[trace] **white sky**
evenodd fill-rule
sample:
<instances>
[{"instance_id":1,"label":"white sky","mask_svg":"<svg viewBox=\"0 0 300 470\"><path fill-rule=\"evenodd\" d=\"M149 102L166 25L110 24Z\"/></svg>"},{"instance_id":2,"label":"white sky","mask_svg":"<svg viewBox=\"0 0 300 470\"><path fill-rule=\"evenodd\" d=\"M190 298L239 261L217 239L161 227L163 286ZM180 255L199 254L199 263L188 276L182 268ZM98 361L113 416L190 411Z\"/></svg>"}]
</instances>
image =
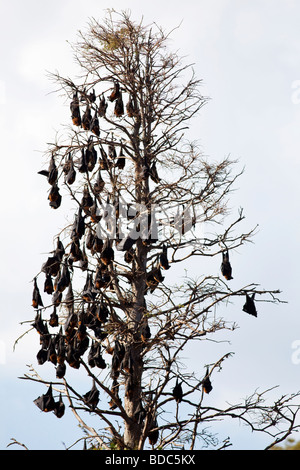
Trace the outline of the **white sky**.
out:
<instances>
[{"instance_id":1,"label":"white sky","mask_svg":"<svg viewBox=\"0 0 300 470\"><path fill-rule=\"evenodd\" d=\"M12 436L34 449L63 448L62 442L70 445L74 436L81 437L74 419L69 415L61 420L38 412L31 401L41 393L42 386L16 379L27 371L26 364L35 363L36 336L26 337L12 354L12 343L25 329L18 324L32 317L31 298L32 286L30 282L40 266L58 228L63 224L64 212L49 211L44 180L35 173L40 170L45 143L51 141L69 111L58 96L50 93L53 87L45 72L58 70L62 75L71 76L74 69L71 49L67 42L74 40L79 29L85 29L89 17L101 19L106 8L131 9L133 19L139 20L143 14L145 23L156 22L168 30L182 23L173 34L174 48L194 63L197 76L203 80L203 94L212 98L191 126L192 139L199 140L205 154L216 160L230 154L233 159L239 159L237 170L245 166L245 173L238 182L238 190L229 202L235 211L242 205L247 217L242 229L246 230L259 223L260 229L254 243L238 250L232 257L234 273L233 288L255 281L267 289L280 288L288 304L277 307L261 303L258 320L241 313L240 305L233 305L221 312L223 316L237 322L240 328L226 338L231 344L212 345L204 343L196 354L203 355L203 363L211 362L224 352L235 351L235 355L224 363L222 373L214 377L214 393L209 396L209 404L223 396L231 402L238 401L258 388L262 390L274 385L280 385L278 395L298 391L299 364L292 363L293 342L300 340L298 295L299 287L299 196L300 92L300 31L300 3L292 0L202 0L137 2L133 0L123 1L70 0L46 2L34 0L0 0L0 38L1 42L0 108L1 164L0 183L2 228L0 234L1 248L0 286L1 291L0 368L1 385L0 390L0 448L5 448ZM262 441L242 432L238 425L233 430L235 448L256 448ZM211 260L210 273L218 273L219 260ZM198 262L192 265L193 274L199 273ZM88 390L89 384L82 382L83 391ZM226 438L229 427L221 430Z\"/></svg>"}]
</instances>

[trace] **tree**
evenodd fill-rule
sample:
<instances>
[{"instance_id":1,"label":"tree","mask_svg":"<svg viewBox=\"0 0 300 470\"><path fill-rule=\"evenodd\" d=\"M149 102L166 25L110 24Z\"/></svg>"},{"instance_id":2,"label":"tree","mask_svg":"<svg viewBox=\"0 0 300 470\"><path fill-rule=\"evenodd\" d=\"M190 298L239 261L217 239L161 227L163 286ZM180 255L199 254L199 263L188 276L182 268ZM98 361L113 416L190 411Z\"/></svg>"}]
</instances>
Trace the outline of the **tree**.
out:
<instances>
[{"instance_id":1,"label":"tree","mask_svg":"<svg viewBox=\"0 0 300 470\"><path fill-rule=\"evenodd\" d=\"M266 392L254 393L242 403L222 409L205 406L205 396L212 391L212 376L232 353L226 354L214 363L202 364L202 372L187 372L180 357L189 345L234 326L215 315L216 309L237 297L245 299L243 311L257 318L256 299L277 303L279 291L261 289L254 282L233 291L229 285L232 278L231 252L253 238L255 228L243 233L236 232L244 217L242 210L228 223L227 198L240 174L232 170L236 163L227 158L216 164L204 158L195 142L187 141L188 124L208 100L199 93L201 81L196 78L191 65L185 65L178 55L168 50L169 35L156 25L146 26L132 21L129 14L110 11L102 24L92 18L87 31L80 33L78 42L72 46L81 75L75 81L55 73L51 77L70 105L71 120L45 151L46 168L40 171L49 186L48 200L52 210L62 210L65 201L71 199L73 211L68 210L68 224L54 237L53 249L34 278L32 305L35 311L32 328L40 334L40 348L36 356L39 367L49 360L54 366L55 378L43 379L34 368L24 378L44 383L48 388L34 403L44 411L53 411L60 418L64 412L63 396L67 399L74 414L87 433L86 437L101 448L140 449L147 447L165 449L185 444L191 449L201 448L201 440L214 444L214 437L207 434L202 424L218 418L237 418L255 430L270 434L274 442L280 442L294 429L298 408L290 405L297 394L281 398L271 405L265 405ZM204 274L196 279L181 275L190 258L220 257L221 269L219 275ZM86 370L91 390L83 395L68 382L68 368ZM104 427L98 432L86 423L80 415L81 410L89 410ZM171 272L180 272L180 281L173 285L167 282ZM55 401L53 390L59 392L59 400ZM210 235L202 227L210 225ZM230 444L226 441L221 448Z\"/></svg>"}]
</instances>

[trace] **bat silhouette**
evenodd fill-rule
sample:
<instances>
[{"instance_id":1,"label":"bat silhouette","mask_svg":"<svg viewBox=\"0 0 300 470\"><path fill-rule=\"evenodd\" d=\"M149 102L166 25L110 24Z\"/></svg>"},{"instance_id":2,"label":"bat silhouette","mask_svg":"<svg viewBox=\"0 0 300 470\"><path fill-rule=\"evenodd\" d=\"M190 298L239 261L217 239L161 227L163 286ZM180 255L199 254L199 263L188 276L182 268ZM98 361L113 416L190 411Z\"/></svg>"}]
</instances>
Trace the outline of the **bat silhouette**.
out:
<instances>
[{"instance_id":1,"label":"bat silhouette","mask_svg":"<svg viewBox=\"0 0 300 470\"><path fill-rule=\"evenodd\" d=\"M50 273L48 273L47 272L46 277L44 284L44 292L50 295L53 294L53 290L54 291L52 278Z\"/></svg>"},{"instance_id":2,"label":"bat silhouette","mask_svg":"<svg viewBox=\"0 0 300 470\"><path fill-rule=\"evenodd\" d=\"M49 324L52 327L57 327L58 325L59 318L57 313L56 311L56 307L55 305L53 311L50 315Z\"/></svg>"},{"instance_id":3,"label":"bat silhouette","mask_svg":"<svg viewBox=\"0 0 300 470\"><path fill-rule=\"evenodd\" d=\"M167 248L164 244L163 246L163 250L161 254L160 255L159 260L159 264L162 269L167 270L170 268L169 262L168 261L167 252Z\"/></svg>"},{"instance_id":4,"label":"bat silhouette","mask_svg":"<svg viewBox=\"0 0 300 470\"><path fill-rule=\"evenodd\" d=\"M116 100L114 109L114 113L116 117L121 117L124 113L124 106L123 102L122 95L120 92L119 95L117 99Z\"/></svg>"},{"instance_id":5,"label":"bat silhouette","mask_svg":"<svg viewBox=\"0 0 300 470\"><path fill-rule=\"evenodd\" d=\"M83 395L83 399L85 404L91 407L91 408L93 411L96 407L99 401L99 392L97 388L96 387L94 379L93 381L93 385L90 391L89 391Z\"/></svg>"},{"instance_id":6,"label":"bat silhouette","mask_svg":"<svg viewBox=\"0 0 300 470\"><path fill-rule=\"evenodd\" d=\"M81 124L81 116L80 112L79 101L77 91L73 94L73 99L70 104L71 115L73 124L77 126L80 126Z\"/></svg>"},{"instance_id":7,"label":"bat silhouette","mask_svg":"<svg viewBox=\"0 0 300 470\"><path fill-rule=\"evenodd\" d=\"M92 119L92 117L89 105L87 105L86 109L82 117L81 124L83 129L86 130L90 130Z\"/></svg>"},{"instance_id":8,"label":"bat silhouette","mask_svg":"<svg viewBox=\"0 0 300 470\"><path fill-rule=\"evenodd\" d=\"M175 387L173 389L172 394L178 404L182 401L183 393L181 383L180 384L177 377Z\"/></svg>"},{"instance_id":9,"label":"bat silhouette","mask_svg":"<svg viewBox=\"0 0 300 470\"><path fill-rule=\"evenodd\" d=\"M52 393L52 386L51 383L46 393L34 400L34 404L42 411L45 412L49 412L54 410L55 408L55 402Z\"/></svg>"},{"instance_id":10,"label":"bat silhouette","mask_svg":"<svg viewBox=\"0 0 300 470\"><path fill-rule=\"evenodd\" d=\"M102 95L98 109L98 113L99 117L103 117L105 116L108 104L106 102L104 95Z\"/></svg>"},{"instance_id":11,"label":"bat silhouette","mask_svg":"<svg viewBox=\"0 0 300 470\"><path fill-rule=\"evenodd\" d=\"M93 133L98 137L100 136L100 132L99 121L97 115L97 110L96 110L93 118L91 124L90 128Z\"/></svg>"},{"instance_id":12,"label":"bat silhouette","mask_svg":"<svg viewBox=\"0 0 300 470\"><path fill-rule=\"evenodd\" d=\"M104 244L103 249L100 255L100 258L102 262L105 266L107 266L112 263L112 262L114 259L114 251L111 246L110 240L108 239L107 239Z\"/></svg>"},{"instance_id":13,"label":"bat silhouette","mask_svg":"<svg viewBox=\"0 0 300 470\"><path fill-rule=\"evenodd\" d=\"M43 307L43 304L39 289L38 287L36 278L34 278L34 287L32 295L32 305L34 308L38 308L39 306Z\"/></svg>"},{"instance_id":14,"label":"bat silhouette","mask_svg":"<svg viewBox=\"0 0 300 470\"><path fill-rule=\"evenodd\" d=\"M230 280L233 279L232 274L232 269L231 265L229 261L229 255L228 251L222 253L222 258L221 271L226 280Z\"/></svg>"},{"instance_id":15,"label":"bat silhouette","mask_svg":"<svg viewBox=\"0 0 300 470\"><path fill-rule=\"evenodd\" d=\"M247 313L256 317L257 317L257 312L256 307L254 301L255 293L253 293L251 297L246 293L246 301L243 307L243 311Z\"/></svg>"},{"instance_id":16,"label":"bat silhouette","mask_svg":"<svg viewBox=\"0 0 300 470\"><path fill-rule=\"evenodd\" d=\"M58 175L58 171L56 166L54 156L52 155L50 160L50 164L49 165L48 170L42 170L37 173L47 177L48 182L51 186L55 184L57 180Z\"/></svg>"},{"instance_id":17,"label":"bat silhouette","mask_svg":"<svg viewBox=\"0 0 300 470\"><path fill-rule=\"evenodd\" d=\"M148 436L149 444L153 446L157 443L159 437L159 433L158 429L156 429L158 425L156 420L154 420L148 433Z\"/></svg>"},{"instance_id":18,"label":"bat silhouette","mask_svg":"<svg viewBox=\"0 0 300 470\"><path fill-rule=\"evenodd\" d=\"M93 171L94 168L97 162L97 151L95 150L92 138L90 138L88 144L88 146L85 153L85 161L87 169L89 172Z\"/></svg>"},{"instance_id":19,"label":"bat silhouette","mask_svg":"<svg viewBox=\"0 0 300 470\"><path fill-rule=\"evenodd\" d=\"M105 181L102 178L101 173L101 169L99 168L98 172L97 179L93 187L94 191L94 193L99 194L103 191L105 185Z\"/></svg>"},{"instance_id":20,"label":"bat silhouette","mask_svg":"<svg viewBox=\"0 0 300 470\"><path fill-rule=\"evenodd\" d=\"M113 90L111 94L108 99L112 102L118 99L120 95L120 86L118 81L115 81L114 84Z\"/></svg>"},{"instance_id":21,"label":"bat silhouette","mask_svg":"<svg viewBox=\"0 0 300 470\"><path fill-rule=\"evenodd\" d=\"M209 376L209 368L207 368L206 372L206 376L204 378L202 382L202 386L203 390L206 394L209 394L212 390L213 389Z\"/></svg>"},{"instance_id":22,"label":"bat silhouette","mask_svg":"<svg viewBox=\"0 0 300 470\"><path fill-rule=\"evenodd\" d=\"M60 392L59 399L54 405L54 413L57 418L61 418L64 415L65 411L65 406L63 402L61 393Z\"/></svg>"}]
</instances>

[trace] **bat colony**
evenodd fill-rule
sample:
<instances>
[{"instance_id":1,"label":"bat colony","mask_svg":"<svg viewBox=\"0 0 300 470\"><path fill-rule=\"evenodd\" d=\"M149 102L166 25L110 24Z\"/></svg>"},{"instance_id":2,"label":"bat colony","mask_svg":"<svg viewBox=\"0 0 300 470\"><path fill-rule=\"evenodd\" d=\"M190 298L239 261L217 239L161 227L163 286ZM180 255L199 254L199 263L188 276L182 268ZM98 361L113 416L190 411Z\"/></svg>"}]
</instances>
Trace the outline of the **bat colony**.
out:
<instances>
[{"instance_id":1,"label":"bat colony","mask_svg":"<svg viewBox=\"0 0 300 470\"><path fill-rule=\"evenodd\" d=\"M41 316L44 306L36 278L35 277L32 298L32 306L37 312L32 325L40 336L40 349L37 354L37 362L41 365L48 361L56 367L56 377L60 379L66 375L66 365L79 370L82 355L88 351L88 365L92 368L106 369L107 364L103 356L104 352L111 355L111 376L112 380L110 408L114 410L120 402L119 393L119 379L122 374L127 376L125 395L130 396L134 388L132 377L132 356L122 341L115 337L113 348L108 340L107 324L114 313L111 306L106 303L103 293L107 289L112 289L111 269L115 260L114 241L117 250L123 252L125 263L131 264L135 255L135 240L129 235L120 241L99 238L95 227L101 219L99 208L101 199L105 186L104 172L122 172L127 162L126 152L122 142L118 143L112 138L105 150L100 140L98 151L93 136L99 137L101 132L98 120L105 117L109 103L113 104L115 117L120 118L126 113L129 118L136 116L138 111L131 95L125 107L120 85L116 80L108 98L101 94L98 98L99 104L94 90L90 93L75 91L70 105L71 115L73 125L91 133L86 144L78 150L79 158L70 151L59 164L55 154L51 156L48 170L43 170L38 173L45 176L50 187L48 198L50 207L57 210L62 202L58 178L63 177L65 185L72 186L78 177L78 173L86 175L89 183L83 186L79 209L75 216L70 235L70 242L67 247L57 237L56 248L42 266L41 272L44 276L43 292L52 297L52 312L48 321ZM167 248L164 244L162 250L146 277L146 291L153 292L164 279L162 272L170 269ZM58 418L62 417L65 410L61 394L55 402L50 384L47 392L34 401L41 411L48 412L53 411ZM86 281L82 291L80 303L75 305L72 282L74 263L78 263L77 268L86 273ZM99 399L99 392L94 381L91 390L82 396L84 404L92 411L96 409ZM161 181L155 163L145 162L144 178L150 178L156 185ZM232 279L232 271L228 251L222 253L221 273L227 281ZM253 296L246 295L246 302L242 310L253 316L257 315ZM154 416L148 436L150 444L154 445L158 439L157 422ZM178 405L183 400L182 384L178 380L171 394ZM141 342L146 343L152 336L146 320L140 332ZM208 368L202 383L203 391L208 394L212 391ZM87 250L99 262L95 271L89 268ZM57 310L61 305L65 308L67 315L63 325L59 320ZM145 416L145 411L141 403L136 413L136 421L141 422ZM145 246L155 242L151 237L142 239ZM110 201L108 196L107 203L114 203L118 208L118 201ZM57 333L52 333L51 328L59 328ZM116 181L112 180L112 185L117 188Z\"/></svg>"}]
</instances>

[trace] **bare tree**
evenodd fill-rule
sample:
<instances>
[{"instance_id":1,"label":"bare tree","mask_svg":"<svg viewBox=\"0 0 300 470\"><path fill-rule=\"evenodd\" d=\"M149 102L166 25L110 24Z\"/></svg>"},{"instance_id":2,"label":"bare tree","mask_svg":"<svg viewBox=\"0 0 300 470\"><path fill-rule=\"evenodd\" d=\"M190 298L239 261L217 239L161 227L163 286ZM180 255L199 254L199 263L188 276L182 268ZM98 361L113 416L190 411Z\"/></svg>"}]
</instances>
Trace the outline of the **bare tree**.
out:
<instances>
[{"instance_id":1,"label":"bare tree","mask_svg":"<svg viewBox=\"0 0 300 470\"><path fill-rule=\"evenodd\" d=\"M72 49L81 74L74 81L54 73L51 78L70 106L70 120L45 153L45 168L40 172L47 180L49 187L48 201L53 210L62 210L65 200L74 201L74 212L67 212L68 224L53 238L53 249L34 278L33 305L36 317L30 322L40 336L40 348L36 357L39 366L50 360L54 365L57 377L42 378L34 366L24 378L44 383L48 388L35 402L43 411L53 411L59 417L63 416L65 399L87 433L85 437L101 448L134 449L155 448L166 449L184 445L194 450L210 443L224 449L230 442L216 443L203 424L218 419L235 418L249 425L250 429L269 434L273 444L283 439L294 429L298 408L292 403L297 394L281 398L270 406L265 403L267 392L253 394L242 403L222 409L206 406L204 397L212 391L212 374L221 368L229 353L212 363L202 364L202 373L187 370L181 357L188 346L234 326L216 315L217 308L238 297L245 298L243 311L257 317L256 300L279 303L278 290L267 291L252 283L232 291L230 284L233 274L229 257L233 250L251 240L256 228L238 234L239 225L244 218L242 209L229 223L227 199L239 174L234 173L235 162L228 159L214 163L203 157L197 145L186 138L189 123L207 101L200 91L200 81L195 76L192 65L185 65L182 58L168 50L169 35L155 24L149 26L132 21L129 14L110 11L102 24L93 18ZM195 279L182 275L190 259L220 258L220 274L204 274ZM90 390L83 395L68 382L69 367L86 371ZM81 411L87 411L98 417L101 431L97 431L83 420ZM178 282L171 286L172 273L177 273ZM60 394L60 400L54 401L53 390Z\"/></svg>"}]
</instances>

